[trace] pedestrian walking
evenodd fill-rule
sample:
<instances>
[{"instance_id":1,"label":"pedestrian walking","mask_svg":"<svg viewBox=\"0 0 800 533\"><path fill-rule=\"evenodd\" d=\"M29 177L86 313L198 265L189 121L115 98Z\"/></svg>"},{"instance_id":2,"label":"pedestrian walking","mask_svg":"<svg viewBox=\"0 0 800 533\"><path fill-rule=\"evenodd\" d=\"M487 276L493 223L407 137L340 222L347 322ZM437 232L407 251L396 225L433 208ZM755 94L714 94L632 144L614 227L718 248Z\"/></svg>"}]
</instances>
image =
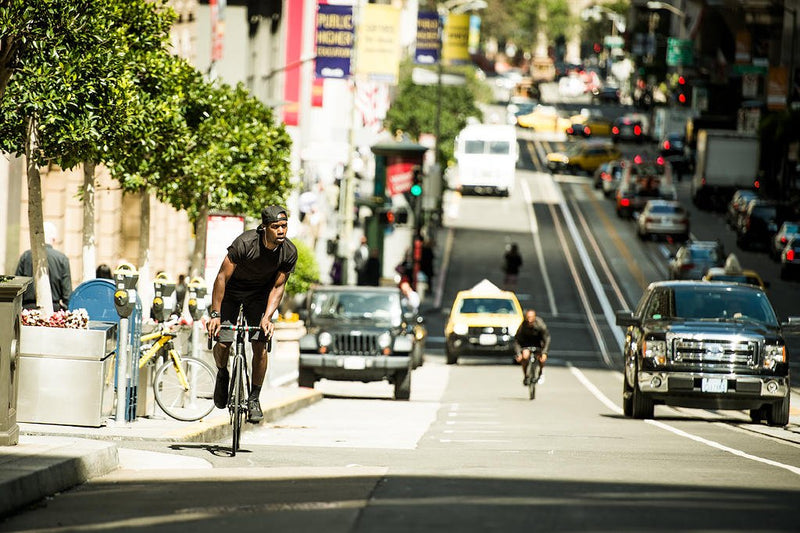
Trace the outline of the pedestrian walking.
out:
<instances>
[{"instance_id":1,"label":"pedestrian walking","mask_svg":"<svg viewBox=\"0 0 800 533\"><path fill-rule=\"evenodd\" d=\"M516 286L518 275L523 262L516 243L510 244L503 257L504 287L505 290L513 290Z\"/></svg>"}]
</instances>

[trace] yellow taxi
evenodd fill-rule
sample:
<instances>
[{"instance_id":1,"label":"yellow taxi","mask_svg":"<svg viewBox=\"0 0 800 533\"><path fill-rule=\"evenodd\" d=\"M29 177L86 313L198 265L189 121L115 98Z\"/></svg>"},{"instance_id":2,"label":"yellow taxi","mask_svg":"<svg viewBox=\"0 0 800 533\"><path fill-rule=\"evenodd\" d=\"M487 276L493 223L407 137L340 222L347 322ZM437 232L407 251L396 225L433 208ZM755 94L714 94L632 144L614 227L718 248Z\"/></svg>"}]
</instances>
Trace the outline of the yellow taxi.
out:
<instances>
[{"instance_id":1,"label":"yellow taxi","mask_svg":"<svg viewBox=\"0 0 800 533\"><path fill-rule=\"evenodd\" d=\"M563 133L572 123L570 119L560 114L555 106L537 105L531 113L523 115L517 116L517 123L519 126L532 129L537 132L554 132Z\"/></svg>"},{"instance_id":2,"label":"yellow taxi","mask_svg":"<svg viewBox=\"0 0 800 533\"><path fill-rule=\"evenodd\" d=\"M574 130L575 125L583 125L584 129L582 133L583 137L598 136L611 136L612 121L602 116L596 115L588 115L581 113L570 117L571 126ZM568 128L567 133L569 133Z\"/></svg>"},{"instance_id":3,"label":"yellow taxi","mask_svg":"<svg viewBox=\"0 0 800 533\"><path fill-rule=\"evenodd\" d=\"M749 269L743 269L740 264L737 257L731 253L726 260L723 267L715 267L709 268L702 279L706 281L721 281L750 284L759 287L763 290L769 287L769 283L765 282L756 271Z\"/></svg>"},{"instance_id":4,"label":"yellow taxi","mask_svg":"<svg viewBox=\"0 0 800 533\"><path fill-rule=\"evenodd\" d=\"M513 292L502 290L485 279L470 289L460 291L455 298L449 317L445 326L445 349L447 364L456 364L460 356L470 355L503 356L513 358L516 351L514 336L523 319L523 311L518 300Z\"/></svg>"},{"instance_id":5,"label":"yellow taxi","mask_svg":"<svg viewBox=\"0 0 800 533\"><path fill-rule=\"evenodd\" d=\"M548 153L546 157L548 168L552 171L583 171L589 173L594 172L601 164L619 159L622 155L619 149L610 142L595 141L591 142L581 142L570 145L565 151Z\"/></svg>"}]
</instances>

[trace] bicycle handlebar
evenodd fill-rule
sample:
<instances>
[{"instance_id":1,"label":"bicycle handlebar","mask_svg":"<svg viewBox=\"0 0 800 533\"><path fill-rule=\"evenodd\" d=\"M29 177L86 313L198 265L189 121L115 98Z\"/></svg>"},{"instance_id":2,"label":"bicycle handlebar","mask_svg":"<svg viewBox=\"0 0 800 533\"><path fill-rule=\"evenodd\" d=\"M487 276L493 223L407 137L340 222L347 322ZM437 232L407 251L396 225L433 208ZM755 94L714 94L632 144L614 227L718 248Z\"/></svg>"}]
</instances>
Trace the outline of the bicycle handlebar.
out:
<instances>
[{"instance_id":1,"label":"bicycle handlebar","mask_svg":"<svg viewBox=\"0 0 800 533\"><path fill-rule=\"evenodd\" d=\"M221 324L219 329L226 329L236 331L252 332L257 331L262 331L261 327L257 326L243 326L227 324ZM213 341L218 339L218 335L215 339L210 335L208 335L208 350L212 349ZM267 352L271 351L272 343L272 335L270 335L267 340Z\"/></svg>"}]
</instances>

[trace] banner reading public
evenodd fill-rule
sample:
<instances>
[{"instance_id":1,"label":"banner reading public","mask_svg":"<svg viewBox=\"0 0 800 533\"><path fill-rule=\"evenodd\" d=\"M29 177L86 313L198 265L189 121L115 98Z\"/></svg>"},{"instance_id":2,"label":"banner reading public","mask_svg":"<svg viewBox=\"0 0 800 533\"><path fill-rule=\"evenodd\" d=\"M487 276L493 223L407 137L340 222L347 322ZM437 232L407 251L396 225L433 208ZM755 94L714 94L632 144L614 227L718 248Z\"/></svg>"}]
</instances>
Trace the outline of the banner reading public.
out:
<instances>
[{"instance_id":1,"label":"banner reading public","mask_svg":"<svg viewBox=\"0 0 800 533\"><path fill-rule=\"evenodd\" d=\"M351 59L353 51L354 33L354 23L352 11L352 6L319 4L317 15L316 50L316 60L315 73L317 78L332 78L339 79L348 78L351 73Z\"/></svg>"},{"instance_id":2,"label":"banner reading public","mask_svg":"<svg viewBox=\"0 0 800 533\"><path fill-rule=\"evenodd\" d=\"M439 14L436 12L425 12L421 11L418 13L415 55L415 63L427 65L436 64L439 59Z\"/></svg>"}]
</instances>

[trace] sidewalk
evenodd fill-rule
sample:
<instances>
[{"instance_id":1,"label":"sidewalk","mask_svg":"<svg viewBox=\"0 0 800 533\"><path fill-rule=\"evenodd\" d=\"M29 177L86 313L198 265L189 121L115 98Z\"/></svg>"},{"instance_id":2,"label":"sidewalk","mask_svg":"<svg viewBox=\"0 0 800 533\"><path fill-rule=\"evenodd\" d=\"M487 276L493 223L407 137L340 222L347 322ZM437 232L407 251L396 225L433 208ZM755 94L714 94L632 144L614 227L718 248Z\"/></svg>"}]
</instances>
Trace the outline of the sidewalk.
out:
<instances>
[{"instance_id":1,"label":"sidewalk","mask_svg":"<svg viewBox=\"0 0 800 533\"><path fill-rule=\"evenodd\" d=\"M0 516L11 513L43 498L81 484L90 479L110 472L120 467L117 442L128 441L191 442L216 442L232 436L228 414L222 410L214 410L206 420L195 422L183 422L168 418L160 419L138 418L134 422L117 424L112 419L102 428L21 423L19 445L0 447ZM322 399L322 394L316 390L287 386L263 390L261 395L264 423L271 422ZM254 426L246 423L243 430Z\"/></svg>"}]
</instances>

